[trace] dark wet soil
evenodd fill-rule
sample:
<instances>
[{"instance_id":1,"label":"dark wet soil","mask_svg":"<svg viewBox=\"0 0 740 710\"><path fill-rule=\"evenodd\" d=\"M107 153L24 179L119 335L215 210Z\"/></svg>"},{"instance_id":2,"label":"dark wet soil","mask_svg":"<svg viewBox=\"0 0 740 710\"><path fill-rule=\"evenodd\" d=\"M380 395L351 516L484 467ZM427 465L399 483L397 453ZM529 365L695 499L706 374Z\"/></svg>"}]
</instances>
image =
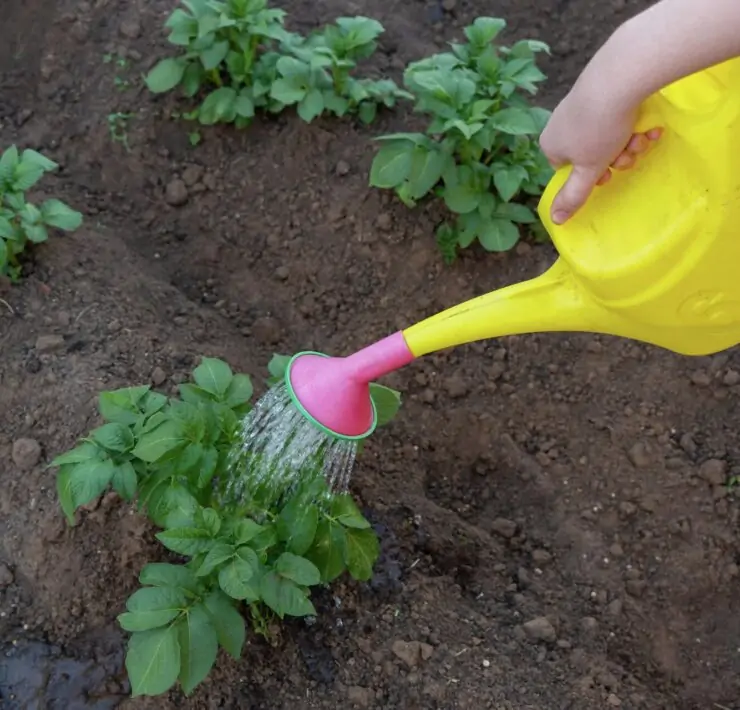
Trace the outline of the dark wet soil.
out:
<instances>
[{"instance_id":1,"label":"dark wet soil","mask_svg":"<svg viewBox=\"0 0 740 710\"><path fill-rule=\"evenodd\" d=\"M2 291L0 306L0 531L0 704L4 708L189 708L348 708L546 710L718 710L740 708L739 502L723 483L740 472L739 418L740 356L735 350L709 358L685 359L640 344L587 335L521 336L432 355L387 380L406 394L402 417L369 444L354 477L354 491L383 537L383 555L370 584L340 583L317 596L318 623L288 623L273 647L253 636L240 663L225 659L191 698L129 699L116 620L143 564L161 553L147 524L112 497L85 513L78 528L65 528L46 463L96 423L95 396L102 389L162 379L165 392L184 379L201 354L226 358L234 368L261 377L271 353L313 348L341 355L451 304L543 271L553 258L550 247L524 245L503 258L470 253L450 268L443 265L434 244L435 209L408 210L391 197L366 187L373 136L408 123L400 112L369 128L329 119L306 126L290 115L242 131L209 129L198 147L190 147L186 126L170 119L171 99L150 97L136 79L165 51L161 25L172 4L163 0L6 0L0 30L0 147L15 143L44 151L64 167L41 188L86 213L84 229L38 248L21 285ZM629 0L459 0L441 5L414 0L286 1L293 25L303 29L341 14L367 14L387 26L375 67L396 76L402 64L435 51L476 15L496 13L509 19L512 36L542 38L554 46L543 101L552 106L611 28L646 3ZM133 88L119 91L106 52L128 57ZM187 201L177 208L165 201L166 185L181 177L187 185ZM128 114L125 146L110 139L108 115ZM41 445L32 461L12 457L13 444L24 437Z\"/></svg>"}]
</instances>

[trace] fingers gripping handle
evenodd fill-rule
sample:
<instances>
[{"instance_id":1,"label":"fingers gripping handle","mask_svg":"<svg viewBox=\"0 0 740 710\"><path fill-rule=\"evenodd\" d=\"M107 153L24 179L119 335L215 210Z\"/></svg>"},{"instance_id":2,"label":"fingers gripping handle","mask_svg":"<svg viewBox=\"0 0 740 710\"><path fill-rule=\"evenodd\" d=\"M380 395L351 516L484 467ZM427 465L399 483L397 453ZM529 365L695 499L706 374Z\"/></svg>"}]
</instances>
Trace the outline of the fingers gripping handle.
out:
<instances>
[{"instance_id":1,"label":"fingers gripping handle","mask_svg":"<svg viewBox=\"0 0 740 710\"><path fill-rule=\"evenodd\" d=\"M551 235L555 229L562 228L562 225L556 225L551 218L552 205L555 198L567 181L572 169L572 165L565 165L557 169L544 191L538 209L544 225ZM659 128L665 128L665 120L663 111L667 101L663 96L657 94L648 98L641 106L634 129L634 133L645 133L652 129ZM608 184L601 189L610 189L611 185Z\"/></svg>"}]
</instances>

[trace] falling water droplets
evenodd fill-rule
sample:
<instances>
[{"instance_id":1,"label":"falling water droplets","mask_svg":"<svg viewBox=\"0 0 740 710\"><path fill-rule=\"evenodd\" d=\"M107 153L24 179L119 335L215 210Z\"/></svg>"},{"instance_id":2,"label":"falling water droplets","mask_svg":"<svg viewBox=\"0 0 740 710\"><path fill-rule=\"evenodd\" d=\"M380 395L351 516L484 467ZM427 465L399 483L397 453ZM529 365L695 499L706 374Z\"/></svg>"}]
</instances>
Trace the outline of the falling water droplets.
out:
<instances>
[{"instance_id":1,"label":"falling water droplets","mask_svg":"<svg viewBox=\"0 0 740 710\"><path fill-rule=\"evenodd\" d=\"M285 384L279 384L271 389L258 401L242 423L239 441L230 455L229 467L230 475L224 486L224 502L240 504L257 496L266 503L271 503L290 493L305 479L321 472L331 492L344 492L348 488L357 452L356 442L334 437L321 430L303 415L292 401Z\"/></svg>"}]
</instances>

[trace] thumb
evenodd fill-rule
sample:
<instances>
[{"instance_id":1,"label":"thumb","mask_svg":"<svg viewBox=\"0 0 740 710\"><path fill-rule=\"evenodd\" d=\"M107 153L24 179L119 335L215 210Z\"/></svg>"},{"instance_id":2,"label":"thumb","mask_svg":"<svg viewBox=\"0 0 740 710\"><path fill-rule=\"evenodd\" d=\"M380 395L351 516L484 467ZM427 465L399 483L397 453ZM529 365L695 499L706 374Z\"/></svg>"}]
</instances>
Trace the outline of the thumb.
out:
<instances>
[{"instance_id":1,"label":"thumb","mask_svg":"<svg viewBox=\"0 0 740 710\"><path fill-rule=\"evenodd\" d=\"M555 224L562 224L566 221L587 201L602 172L589 168L574 166L566 182L553 200L551 216Z\"/></svg>"}]
</instances>

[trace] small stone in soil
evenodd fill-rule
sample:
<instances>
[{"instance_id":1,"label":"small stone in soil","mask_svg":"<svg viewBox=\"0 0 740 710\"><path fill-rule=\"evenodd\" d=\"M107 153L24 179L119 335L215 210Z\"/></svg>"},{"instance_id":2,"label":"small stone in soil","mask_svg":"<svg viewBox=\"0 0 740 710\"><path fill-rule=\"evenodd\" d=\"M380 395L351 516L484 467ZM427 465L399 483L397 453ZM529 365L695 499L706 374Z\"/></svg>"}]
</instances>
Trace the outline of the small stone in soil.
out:
<instances>
[{"instance_id":1,"label":"small stone in soil","mask_svg":"<svg viewBox=\"0 0 740 710\"><path fill-rule=\"evenodd\" d=\"M527 637L532 640L550 642L554 642L557 636L554 628L550 621L545 617L538 617L527 622L522 626Z\"/></svg>"},{"instance_id":2,"label":"small stone in soil","mask_svg":"<svg viewBox=\"0 0 740 710\"><path fill-rule=\"evenodd\" d=\"M204 173L204 168L199 165L188 165L183 172L182 179L187 187L193 187L200 181Z\"/></svg>"},{"instance_id":3,"label":"small stone in soil","mask_svg":"<svg viewBox=\"0 0 740 710\"><path fill-rule=\"evenodd\" d=\"M121 24L119 29L122 36L131 39L137 39L141 33L141 24L139 20L134 18L132 19L124 20Z\"/></svg>"},{"instance_id":4,"label":"small stone in soil","mask_svg":"<svg viewBox=\"0 0 740 710\"><path fill-rule=\"evenodd\" d=\"M14 581L14 576L12 572L8 566L0 562L0 589L10 586Z\"/></svg>"},{"instance_id":5,"label":"small stone in soil","mask_svg":"<svg viewBox=\"0 0 740 710\"><path fill-rule=\"evenodd\" d=\"M361 707L369 707L371 704L374 696L371 690L360 686L350 686L347 690L347 697L350 703L356 704Z\"/></svg>"},{"instance_id":6,"label":"small stone in soil","mask_svg":"<svg viewBox=\"0 0 740 710\"><path fill-rule=\"evenodd\" d=\"M151 374L151 380L154 386L159 386L163 384L167 379L167 375L161 367L158 366L154 368Z\"/></svg>"},{"instance_id":7,"label":"small stone in soil","mask_svg":"<svg viewBox=\"0 0 740 710\"><path fill-rule=\"evenodd\" d=\"M336 166L335 171L338 176L343 176L347 175L350 171L350 164L343 160L340 160Z\"/></svg>"},{"instance_id":8,"label":"small stone in soil","mask_svg":"<svg viewBox=\"0 0 740 710\"><path fill-rule=\"evenodd\" d=\"M512 538L516 532L517 524L513 521L502 518L498 518L493 521L491 528L493 532L498 534L506 538Z\"/></svg>"},{"instance_id":9,"label":"small stone in soil","mask_svg":"<svg viewBox=\"0 0 740 710\"><path fill-rule=\"evenodd\" d=\"M20 438L13 443L12 452L12 457L13 461L20 470L25 471L31 470L39 461L41 457L41 446L36 440L28 438Z\"/></svg>"},{"instance_id":10,"label":"small stone in soil","mask_svg":"<svg viewBox=\"0 0 740 710\"><path fill-rule=\"evenodd\" d=\"M60 335L42 335L37 338L35 346L36 351L40 353L49 353L60 349L64 347L64 338Z\"/></svg>"},{"instance_id":11,"label":"small stone in soil","mask_svg":"<svg viewBox=\"0 0 740 710\"><path fill-rule=\"evenodd\" d=\"M450 12L454 10L456 6L456 0L442 0L442 7L446 12Z\"/></svg>"},{"instance_id":12,"label":"small stone in soil","mask_svg":"<svg viewBox=\"0 0 740 710\"><path fill-rule=\"evenodd\" d=\"M450 398L455 399L464 397L468 390L467 382L460 376L453 375L446 380L445 387Z\"/></svg>"},{"instance_id":13,"label":"small stone in soil","mask_svg":"<svg viewBox=\"0 0 740 710\"><path fill-rule=\"evenodd\" d=\"M415 668L421 660L428 660L431 656L433 652L433 647L428 644L415 641L408 642L401 640L396 640L392 646L392 651L394 655L402 661L410 668Z\"/></svg>"},{"instance_id":14,"label":"small stone in soil","mask_svg":"<svg viewBox=\"0 0 740 710\"><path fill-rule=\"evenodd\" d=\"M640 441L636 443L629 449L628 454L630 460L636 468L644 468L650 465L651 461L651 449L647 443Z\"/></svg>"},{"instance_id":15,"label":"small stone in soil","mask_svg":"<svg viewBox=\"0 0 740 710\"><path fill-rule=\"evenodd\" d=\"M280 280L284 281L288 279L289 275L289 271L288 267L284 266L279 266L275 271L275 276Z\"/></svg>"},{"instance_id":16,"label":"small stone in soil","mask_svg":"<svg viewBox=\"0 0 740 710\"><path fill-rule=\"evenodd\" d=\"M387 213L381 213L377 218L376 225L380 230L385 231L389 231L392 229L393 223L391 215Z\"/></svg>"},{"instance_id":17,"label":"small stone in soil","mask_svg":"<svg viewBox=\"0 0 740 710\"><path fill-rule=\"evenodd\" d=\"M727 478L726 471L726 462L719 459L710 459L701 464L699 471L699 476L711 484L719 486L725 483Z\"/></svg>"},{"instance_id":18,"label":"small stone in soil","mask_svg":"<svg viewBox=\"0 0 740 710\"><path fill-rule=\"evenodd\" d=\"M177 178L170 181L166 186L165 195L166 202L170 205L175 207L184 205L188 200L188 190L184 181L178 178Z\"/></svg>"},{"instance_id":19,"label":"small stone in soil","mask_svg":"<svg viewBox=\"0 0 740 710\"><path fill-rule=\"evenodd\" d=\"M256 320L253 325L252 332L255 338L264 343L270 345L277 343L281 337L281 330L277 321L270 317L264 317Z\"/></svg>"}]
</instances>

